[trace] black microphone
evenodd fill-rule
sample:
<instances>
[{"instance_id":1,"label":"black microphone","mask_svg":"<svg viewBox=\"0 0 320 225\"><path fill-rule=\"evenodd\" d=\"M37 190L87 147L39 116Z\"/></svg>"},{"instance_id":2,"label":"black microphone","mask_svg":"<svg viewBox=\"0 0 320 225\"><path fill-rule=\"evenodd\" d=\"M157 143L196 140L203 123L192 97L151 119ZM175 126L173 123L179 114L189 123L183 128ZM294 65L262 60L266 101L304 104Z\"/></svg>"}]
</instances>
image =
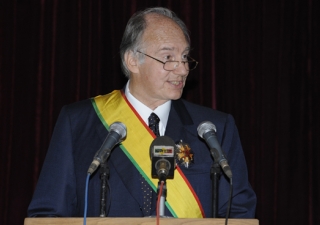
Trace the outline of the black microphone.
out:
<instances>
[{"instance_id":1,"label":"black microphone","mask_svg":"<svg viewBox=\"0 0 320 225\"><path fill-rule=\"evenodd\" d=\"M126 137L127 131L126 127L123 123L119 122L114 122L114 123L110 125L110 130L107 136L99 150L96 153L90 166L87 173L91 174L98 168L100 164L105 162L109 156L114 146L119 143Z\"/></svg>"},{"instance_id":2,"label":"black microphone","mask_svg":"<svg viewBox=\"0 0 320 225\"><path fill-rule=\"evenodd\" d=\"M151 171L153 179L158 177L160 181L164 181L168 178L172 180L174 176L175 162L175 149L176 147L174 141L170 138L166 136L160 136L156 138L155 138L151 144L150 149L150 157L152 161L152 169Z\"/></svg>"},{"instance_id":3,"label":"black microphone","mask_svg":"<svg viewBox=\"0 0 320 225\"><path fill-rule=\"evenodd\" d=\"M230 178L232 178L232 174L230 166L229 166L226 158L223 153L223 151L217 139L216 134L216 126L212 123L209 121L205 121L201 123L200 123L197 129L198 133L199 136L205 140L208 145L210 149L210 151L215 161L220 164L221 167L226 175Z\"/></svg>"}]
</instances>

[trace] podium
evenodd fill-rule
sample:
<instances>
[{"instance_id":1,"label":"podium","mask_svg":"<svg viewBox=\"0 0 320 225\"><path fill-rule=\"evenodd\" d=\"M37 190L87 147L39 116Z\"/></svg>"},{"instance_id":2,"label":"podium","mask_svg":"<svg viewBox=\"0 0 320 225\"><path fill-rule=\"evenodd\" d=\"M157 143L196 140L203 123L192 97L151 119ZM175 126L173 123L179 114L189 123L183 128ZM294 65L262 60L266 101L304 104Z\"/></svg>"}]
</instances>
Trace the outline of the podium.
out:
<instances>
[{"instance_id":1,"label":"podium","mask_svg":"<svg viewBox=\"0 0 320 225\"><path fill-rule=\"evenodd\" d=\"M156 218L150 218L144 217L146 218L134 217L135 218L123 217L119 218L113 217L107 217L103 218L97 217L91 217L86 219L86 225L156 225ZM174 218L160 218L160 225L183 225L187 224L190 225L225 225L225 219L221 218L206 218L202 219ZM83 218L25 218L24 225L83 225ZM259 225L259 221L256 219L228 219L228 225Z\"/></svg>"}]
</instances>

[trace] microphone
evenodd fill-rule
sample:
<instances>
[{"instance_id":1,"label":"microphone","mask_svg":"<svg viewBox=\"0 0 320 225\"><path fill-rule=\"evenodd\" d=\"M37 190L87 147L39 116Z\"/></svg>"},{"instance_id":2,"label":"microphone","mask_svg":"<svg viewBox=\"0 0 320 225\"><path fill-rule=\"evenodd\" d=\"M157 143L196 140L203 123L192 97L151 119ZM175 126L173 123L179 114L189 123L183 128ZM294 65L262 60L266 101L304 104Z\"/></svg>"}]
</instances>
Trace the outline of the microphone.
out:
<instances>
[{"instance_id":1,"label":"microphone","mask_svg":"<svg viewBox=\"0 0 320 225\"><path fill-rule=\"evenodd\" d=\"M197 129L198 133L199 136L205 140L210 149L210 151L215 161L219 163L225 174L230 178L232 178L232 174L230 166L229 166L226 158L223 153L223 151L217 139L216 134L216 126L212 123L209 121L205 121L201 123L200 123Z\"/></svg>"},{"instance_id":2,"label":"microphone","mask_svg":"<svg viewBox=\"0 0 320 225\"><path fill-rule=\"evenodd\" d=\"M109 156L114 146L119 143L126 137L127 131L126 127L123 123L119 122L114 122L114 123L110 125L110 130L106 138L100 148L96 153L90 166L87 173L91 174L98 168L100 164L105 162Z\"/></svg>"},{"instance_id":3,"label":"microphone","mask_svg":"<svg viewBox=\"0 0 320 225\"><path fill-rule=\"evenodd\" d=\"M160 181L164 181L168 178L172 180L174 176L175 162L175 145L174 141L170 138L166 136L160 136L156 138L155 138L151 144L150 149L150 156L152 163L152 169L151 171L153 179L158 177Z\"/></svg>"}]
</instances>

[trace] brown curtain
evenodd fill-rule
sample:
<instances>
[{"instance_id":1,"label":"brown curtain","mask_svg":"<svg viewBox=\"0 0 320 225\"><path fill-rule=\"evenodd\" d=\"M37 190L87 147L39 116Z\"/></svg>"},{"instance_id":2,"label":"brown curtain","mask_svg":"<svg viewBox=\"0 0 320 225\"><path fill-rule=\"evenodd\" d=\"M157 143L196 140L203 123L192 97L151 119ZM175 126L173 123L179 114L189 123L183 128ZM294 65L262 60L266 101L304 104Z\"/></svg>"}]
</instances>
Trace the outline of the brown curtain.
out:
<instances>
[{"instance_id":1,"label":"brown curtain","mask_svg":"<svg viewBox=\"0 0 320 225\"><path fill-rule=\"evenodd\" d=\"M193 102L232 114L236 120L247 160L250 180L258 198L257 216L261 225L278 224L320 224L320 166L319 115L320 62L319 1L310 0L274 1L173 0L169 1L141 0L94 1L82 0L63 1L59 0L14 0L0 2L0 148L1 153L0 186L0 224L22 224L38 178L54 125L61 107L66 104L122 88L126 80L120 69L119 45L126 22L136 10L154 6L165 6L176 12L186 23L191 33L193 51L191 55L199 61L199 67L189 75L184 97Z\"/></svg>"}]
</instances>

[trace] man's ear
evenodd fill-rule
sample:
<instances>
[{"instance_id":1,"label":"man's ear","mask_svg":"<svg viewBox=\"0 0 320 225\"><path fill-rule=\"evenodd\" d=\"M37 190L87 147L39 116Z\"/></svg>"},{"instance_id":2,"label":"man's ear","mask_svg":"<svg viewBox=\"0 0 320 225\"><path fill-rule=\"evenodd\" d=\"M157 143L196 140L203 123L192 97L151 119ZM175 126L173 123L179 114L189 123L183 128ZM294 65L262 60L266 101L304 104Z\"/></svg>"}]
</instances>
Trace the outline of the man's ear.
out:
<instances>
[{"instance_id":1,"label":"man's ear","mask_svg":"<svg viewBox=\"0 0 320 225\"><path fill-rule=\"evenodd\" d=\"M126 52L124 56L125 62L129 70L132 74L138 73L139 70L138 65L138 61L137 57L135 57L132 51L127 51L129 52Z\"/></svg>"}]
</instances>

